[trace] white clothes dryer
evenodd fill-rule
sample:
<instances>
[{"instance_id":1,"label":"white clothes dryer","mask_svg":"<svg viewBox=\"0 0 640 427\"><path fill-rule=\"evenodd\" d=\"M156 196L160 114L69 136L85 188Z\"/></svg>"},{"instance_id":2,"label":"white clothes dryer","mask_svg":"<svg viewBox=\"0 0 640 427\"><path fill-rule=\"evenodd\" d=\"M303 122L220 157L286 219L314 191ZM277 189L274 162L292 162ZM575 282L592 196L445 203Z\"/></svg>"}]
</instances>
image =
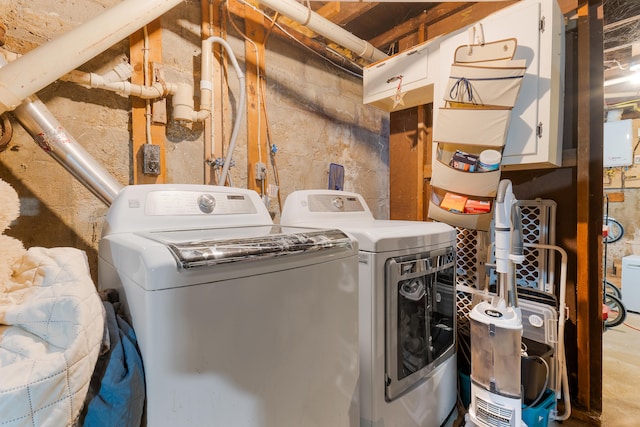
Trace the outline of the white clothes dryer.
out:
<instances>
[{"instance_id":1,"label":"white clothes dryer","mask_svg":"<svg viewBox=\"0 0 640 427\"><path fill-rule=\"evenodd\" d=\"M146 426L318 427L358 425L358 323L357 242L343 232L333 229L316 230L275 225L256 192L244 189L199 185L164 185L130 185L121 191L110 208L99 247L99 288L116 288L136 334L144 365L147 397L146 408Z\"/></svg>"},{"instance_id":2,"label":"white clothes dryer","mask_svg":"<svg viewBox=\"0 0 640 427\"><path fill-rule=\"evenodd\" d=\"M332 190L304 190L291 193L285 201L280 224L291 226L334 227L349 233L357 239L359 247L360 396L360 426L365 427L436 427L442 425L451 413L457 400L457 374L455 344L455 230L446 224L414 221L375 220L364 199L359 194Z\"/></svg>"}]
</instances>

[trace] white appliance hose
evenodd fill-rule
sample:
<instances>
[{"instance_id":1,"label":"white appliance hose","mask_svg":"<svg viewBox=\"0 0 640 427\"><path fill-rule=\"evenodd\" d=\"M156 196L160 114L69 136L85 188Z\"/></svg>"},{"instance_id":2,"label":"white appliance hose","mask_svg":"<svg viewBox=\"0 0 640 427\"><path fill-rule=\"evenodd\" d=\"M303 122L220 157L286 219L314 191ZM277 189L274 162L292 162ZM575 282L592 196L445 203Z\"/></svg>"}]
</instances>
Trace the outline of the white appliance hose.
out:
<instances>
[{"instance_id":1,"label":"white appliance hose","mask_svg":"<svg viewBox=\"0 0 640 427\"><path fill-rule=\"evenodd\" d=\"M203 61L210 61L213 55L212 50L213 43L218 43L225 49L230 59L238 77L240 88L240 94L238 102L237 113L232 132L227 154L224 163L218 185L225 185L238 134L240 122L246 108L244 108L246 95L245 76L240 68L233 52L226 40L216 36L212 36L203 41ZM201 84L205 84L206 79L211 76L202 76L203 80Z\"/></svg>"}]
</instances>

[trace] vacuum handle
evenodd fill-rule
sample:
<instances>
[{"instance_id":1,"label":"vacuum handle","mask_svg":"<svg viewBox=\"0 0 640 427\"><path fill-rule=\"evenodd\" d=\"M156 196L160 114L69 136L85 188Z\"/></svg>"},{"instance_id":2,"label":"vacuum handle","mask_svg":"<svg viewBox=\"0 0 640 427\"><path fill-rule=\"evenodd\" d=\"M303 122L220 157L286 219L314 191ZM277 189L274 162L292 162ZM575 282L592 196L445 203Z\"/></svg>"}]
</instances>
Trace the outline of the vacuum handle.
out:
<instances>
[{"instance_id":1,"label":"vacuum handle","mask_svg":"<svg viewBox=\"0 0 640 427\"><path fill-rule=\"evenodd\" d=\"M524 241L520 206L513 204L511 212L511 222L512 226L510 244L511 250L510 250L513 262L519 264L524 261ZM520 261L519 258L523 258Z\"/></svg>"}]
</instances>

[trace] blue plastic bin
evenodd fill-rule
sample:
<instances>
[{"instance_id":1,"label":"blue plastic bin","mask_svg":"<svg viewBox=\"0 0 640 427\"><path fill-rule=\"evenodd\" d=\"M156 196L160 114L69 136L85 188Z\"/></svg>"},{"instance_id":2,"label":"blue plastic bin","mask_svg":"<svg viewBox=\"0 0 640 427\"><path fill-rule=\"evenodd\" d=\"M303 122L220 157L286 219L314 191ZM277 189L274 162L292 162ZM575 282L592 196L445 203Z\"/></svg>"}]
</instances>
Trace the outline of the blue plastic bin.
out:
<instances>
[{"instance_id":1,"label":"blue plastic bin","mask_svg":"<svg viewBox=\"0 0 640 427\"><path fill-rule=\"evenodd\" d=\"M471 399L471 391L470 376L461 370L458 371L459 376L460 392L462 402L465 408L469 407Z\"/></svg>"},{"instance_id":2,"label":"blue plastic bin","mask_svg":"<svg viewBox=\"0 0 640 427\"><path fill-rule=\"evenodd\" d=\"M556 406L556 400L555 393L548 388L542 399L534 406L524 409L523 407L522 418L528 427L548 427L550 414L552 410L554 410Z\"/></svg>"}]
</instances>

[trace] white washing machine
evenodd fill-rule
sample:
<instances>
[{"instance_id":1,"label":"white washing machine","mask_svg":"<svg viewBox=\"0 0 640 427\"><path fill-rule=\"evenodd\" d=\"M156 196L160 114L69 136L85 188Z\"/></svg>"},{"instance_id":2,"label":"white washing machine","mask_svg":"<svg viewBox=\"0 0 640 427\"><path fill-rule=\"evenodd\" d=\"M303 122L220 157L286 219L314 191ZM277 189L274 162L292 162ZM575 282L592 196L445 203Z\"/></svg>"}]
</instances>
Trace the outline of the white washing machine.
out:
<instances>
[{"instance_id":1,"label":"white washing machine","mask_svg":"<svg viewBox=\"0 0 640 427\"><path fill-rule=\"evenodd\" d=\"M410 221L375 220L363 198L359 194L329 190L305 190L291 193L287 198L282 212L281 223L287 225L322 227L336 227L353 235L359 242L360 321L360 425L364 427L436 427L444 423L455 406L457 395L457 374L455 344L455 230L446 224Z\"/></svg>"},{"instance_id":2,"label":"white washing machine","mask_svg":"<svg viewBox=\"0 0 640 427\"><path fill-rule=\"evenodd\" d=\"M139 185L125 187L111 205L99 247L99 288L117 288L138 338L146 376L146 426L294 427L358 426L358 261L357 242L339 230L316 230L275 225L256 192L243 189L197 185Z\"/></svg>"},{"instance_id":3,"label":"white washing machine","mask_svg":"<svg viewBox=\"0 0 640 427\"><path fill-rule=\"evenodd\" d=\"M640 255L630 255L622 258L622 301L626 309L631 312L640 313Z\"/></svg>"}]
</instances>

